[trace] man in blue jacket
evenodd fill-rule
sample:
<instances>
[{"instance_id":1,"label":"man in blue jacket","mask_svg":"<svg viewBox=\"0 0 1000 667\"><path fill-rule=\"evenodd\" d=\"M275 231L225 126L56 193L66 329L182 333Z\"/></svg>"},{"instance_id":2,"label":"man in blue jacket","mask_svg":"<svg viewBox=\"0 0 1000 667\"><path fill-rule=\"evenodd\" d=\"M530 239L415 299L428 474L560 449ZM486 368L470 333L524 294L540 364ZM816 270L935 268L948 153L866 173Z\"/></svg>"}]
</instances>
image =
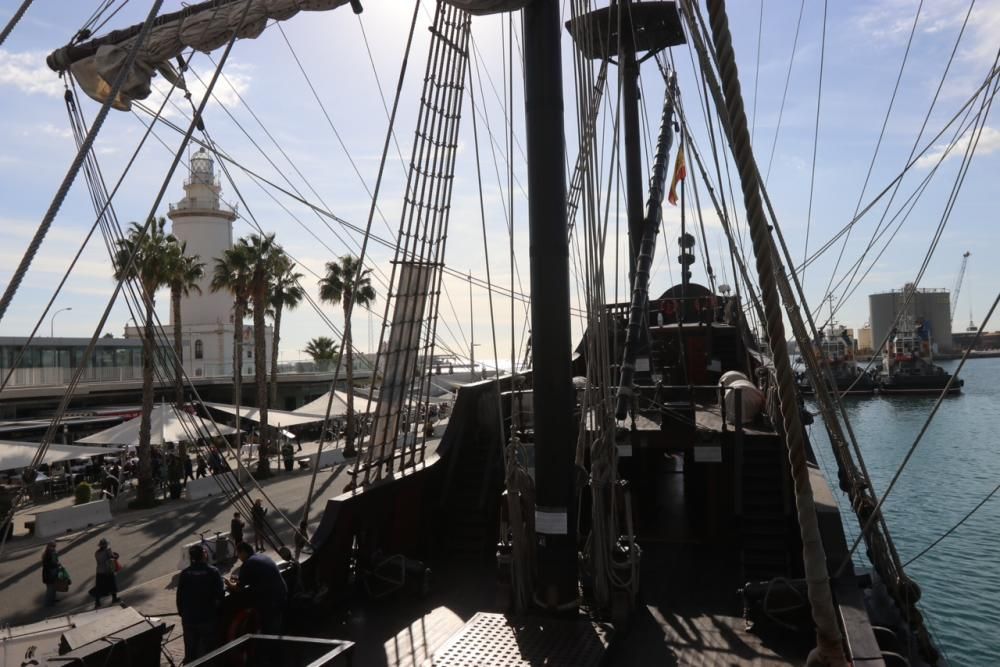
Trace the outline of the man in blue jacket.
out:
<instances>
[{"instance_id":1,"label":"man in blue jacket","mask_svg":"<svg viewBox=\"0 0 1000 667\"><path fill-rule=\"evenodd\" d=\"M244 591L260 620L261 634L281 634L282 618L288 593L286 584L275 562L263 553L255 553L253 547L245 541L236 546L236 554L242 564L238 574L238 582L230 584L230 588Z\"/></svg>"},{"instance_id":2,"label":"man in blue jacket","mask_svg":"<svg viewBox=\"0 0 1000 667\"><path fill-rule=\"evenodd\" d=\"M216 623L220 606L224 598L224 581L218 570L205 562L205 552L201 545L195 545L189 548L190 565L180 573L176 594L176 604L182 622L185 651L184 663L193 661L214 649L217 642L218 630Z\"/></svg>"}]
</instances>

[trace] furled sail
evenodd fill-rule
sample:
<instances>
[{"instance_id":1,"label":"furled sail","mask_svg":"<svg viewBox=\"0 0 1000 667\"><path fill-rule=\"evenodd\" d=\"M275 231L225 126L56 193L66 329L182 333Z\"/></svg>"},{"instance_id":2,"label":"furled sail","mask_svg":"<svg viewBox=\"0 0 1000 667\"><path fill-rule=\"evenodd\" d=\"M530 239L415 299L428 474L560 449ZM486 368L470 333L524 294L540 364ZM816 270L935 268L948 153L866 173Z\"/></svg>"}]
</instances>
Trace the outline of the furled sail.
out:
<instances>
[{"instance_id":1,"label":"furled sail","mask_svg":"<svg viewBox=\"0 0 1000 667\"><path fill-rule=\"evenodd\" d=\"M253 39L261 34L269 21L285 21L302 11L328 11L350 3L357 13L362 10L359 0L209 0L157 18L148 39L140 46L133 69L113 103L115 109L130 110L132 101L147 98L151 93L151 81L157 72L183 89L183 81L170 62L190 48L207 53L225 44L235 30L239 39ZM51 53L46 60L50 68L58 72L70 71L88 96L103 103L111 93L112 85L139 33L140 26L132 26L77 45L67 45ZM472 14L482 15L521 9L529 0L448 0L449 4Z\"/></svg>"},{"instance_id":2,"label":"furled sail","mask_svg":"<svg viewBox=\"0 0 1000 667\"><path fill-rule=\"evenodd\" d=\"M235 31L239 39L253 39L261 34L269 21L284 21L303 11L327 11L348 4L346 0L211 0L158 18L149 36L138 51L133 69L113 104L116 109L129 110L132 100L143 100L151 94L151 79L158 71L172 82L182 83L170 62L189 48L208 53L225 44ZM110 93L113 82L138 36L138 25L77 45L71 45L58 49L47 57L49 68L59 72L70 70L88 96L103 103Z\"/></svg>"}]
</instances>

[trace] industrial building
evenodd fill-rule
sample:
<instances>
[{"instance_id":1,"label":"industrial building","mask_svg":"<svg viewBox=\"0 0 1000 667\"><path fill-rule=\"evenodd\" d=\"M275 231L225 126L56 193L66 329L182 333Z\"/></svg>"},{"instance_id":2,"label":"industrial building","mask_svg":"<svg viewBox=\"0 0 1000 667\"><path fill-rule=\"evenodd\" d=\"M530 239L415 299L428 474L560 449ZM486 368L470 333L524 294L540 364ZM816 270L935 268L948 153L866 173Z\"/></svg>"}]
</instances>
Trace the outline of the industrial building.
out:
<instances>
[{"instance_id":1,"label":"industrial building","mask_svg":"<svg viewBox=\"0 0 1000 667\"><path fill-rule=\"evenodd\" d=\"M908 284L901 289L877 294L869 295L871 338L872 347L878 347L884 342L894 325L900 328L914 327L921 321L929 323L932 343L935 349L944 352L952 352L953 344L951 326L951 317L950 294L948 290L939 288L916 288L912 284ZM901 314L904 304L907 310Z\"/></svg>"}]
</instances>

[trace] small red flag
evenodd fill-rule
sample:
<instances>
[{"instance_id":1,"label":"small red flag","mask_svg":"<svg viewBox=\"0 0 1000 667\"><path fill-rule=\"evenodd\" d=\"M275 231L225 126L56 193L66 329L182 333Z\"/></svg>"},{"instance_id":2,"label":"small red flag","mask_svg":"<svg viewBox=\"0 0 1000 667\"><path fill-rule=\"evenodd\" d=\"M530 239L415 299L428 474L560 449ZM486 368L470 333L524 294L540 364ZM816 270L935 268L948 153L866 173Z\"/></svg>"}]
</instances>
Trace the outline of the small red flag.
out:
<instances>
[{"instance_id":1,"label":"small red flag","mask_svg":"<svg viewBox=\"0 0 1000 667\"><path fill-rule=\"evenodd\" d=\"M668 196L668 202L673 205L677 205L678 196L676 190L678 183L686 178L686 164L683 144L679 149L676 157L673 176Z\"/></svg>"}]
</instances>

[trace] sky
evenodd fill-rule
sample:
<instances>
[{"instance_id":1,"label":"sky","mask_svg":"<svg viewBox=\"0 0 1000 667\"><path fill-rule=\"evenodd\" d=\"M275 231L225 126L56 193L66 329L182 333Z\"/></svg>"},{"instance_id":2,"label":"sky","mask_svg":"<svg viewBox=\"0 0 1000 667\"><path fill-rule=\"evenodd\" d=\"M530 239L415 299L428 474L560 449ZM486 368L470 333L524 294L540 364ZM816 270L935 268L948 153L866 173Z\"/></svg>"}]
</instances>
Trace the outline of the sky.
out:
<instances>
[{"instance_id":1,"label":"sky","mask_svg":"<svg viewBox=\"0 0 1000 667\"><path fill-rule=\"evenodd\" d=\"M835 319L854 328L868 321L867 295L900 287L915 278L944 213L970 134L936 136L985 79L996 57L1000 32L1000 0L976 2L946 78L940 83L970 3L964 0L925 2L914 0L835 1L747 0L729 3L734 42L754 148L793 258L799 262L826 243L902 171L915 144L925 152L904 177L885 220L889 220L930 173L934 175L883 254L867 269L882 245L863 264L864 279L848 297L839 281L862 255L885 210L885 197L853 229L845 247L838 241L809 265L803 276L809 306L816 311L831 290L841 302ZM360 18L345 7L327 12L305 12L267 29L258 39L237 41L205 116L205 125L220 148L248 168L286 187L356 225L365 227L413 5L401 0L368 1ZM43 62L47 53L69 41L99 3L36 0L0 50L0 284L7 282L76 153L63 98L64 84ZM521 59L515 54L513 95L514 193L506 188L505 105L506 15L473 18L472 96L476 99L489 268L494 283L529 292ZM957 331L984 316L1000 283L1000 267L988 250L999 246L995 194L1000 165L1000 134L996 111L991 111L950 216L920 286L952 289L965 251L972 251L953 326ZM223 198L240 209L234 235L251 233L251 215L299 262L304 285L315 297L324 262L357 250L361 238L234 168L232 184L223 178ZM508 359L523 354L527 306L494 294L492 319L487 289L472 289L465 280L446 275L438 325L439 351L466 357L475 339L477 360ZM95 218L82 176L71 190L9 311L0 323L0 336L29 334ZM433 7L426 0L421 8L373 229L386 239L398 228ZM485 280L486 266L470 102L466 91L445 261L450 268ZM89 244L53 308L73 307L56 321L57 336L91 336L114 288L107 252L98 238ZM148 215L181 136L161 125L128 172L113 203L122 223ZM95 146L108 187L117 181L144 131L144 115L112 111ZM671 50L694 146L710 161L708 134L688 46ZM355 313L355 343L362 351L375 348L380 332L392 252L376 244L368 252L379 297L371 313ZM331 330L306 303L283 317L281 360L303 359L306 342ZM668 288L679 275L676 258L681 209L664 204L664 225L650 285L654 295ZM665 85L653 59L642 64L644 144L654 145ZM702 182L698 183L709 256L721 282L734 283L718 219ZM578 151L571 42L563 35L568 166ZM599 164L611 165L611 124L617 72L612 66L600 126ZM221 52L196 56L186 82L197 102ZM608 243L606 293L625 301L623 262ZM148 3L128 3L104 28L116 29L142 21ZM129 316L124 304L115 304L103 332L121 335ZM183 196L181 169L170 180L158 216ZM620 206L608 206L608 229L625 226ZM186 107L166 107L167 120L186 125ZM340 307L325 305L324 312L338 328L343 324ZM688 188L686 223L699 219ZM700 247L693 280L706 282ZM100 105L84 97L83 112L91 120ZM746 237L742 203L737 201L736 225ZM160 318L168 320L168 298L157 296ZM507 202L513 200L513 239L508 231ZM520 46L519 19L512 19L516 54ZM0 21L6 22L15 3L0 6ZM163 78L148 103L162 102ZM175 11L182 3L166 0L163 11ZM939 96L917 141L939 84ZM574 280L574 305L583 298ZM584 324L574 319L574 337ZM48 334L47 316L39 333Z\"/></svg>"}]
</instances>

